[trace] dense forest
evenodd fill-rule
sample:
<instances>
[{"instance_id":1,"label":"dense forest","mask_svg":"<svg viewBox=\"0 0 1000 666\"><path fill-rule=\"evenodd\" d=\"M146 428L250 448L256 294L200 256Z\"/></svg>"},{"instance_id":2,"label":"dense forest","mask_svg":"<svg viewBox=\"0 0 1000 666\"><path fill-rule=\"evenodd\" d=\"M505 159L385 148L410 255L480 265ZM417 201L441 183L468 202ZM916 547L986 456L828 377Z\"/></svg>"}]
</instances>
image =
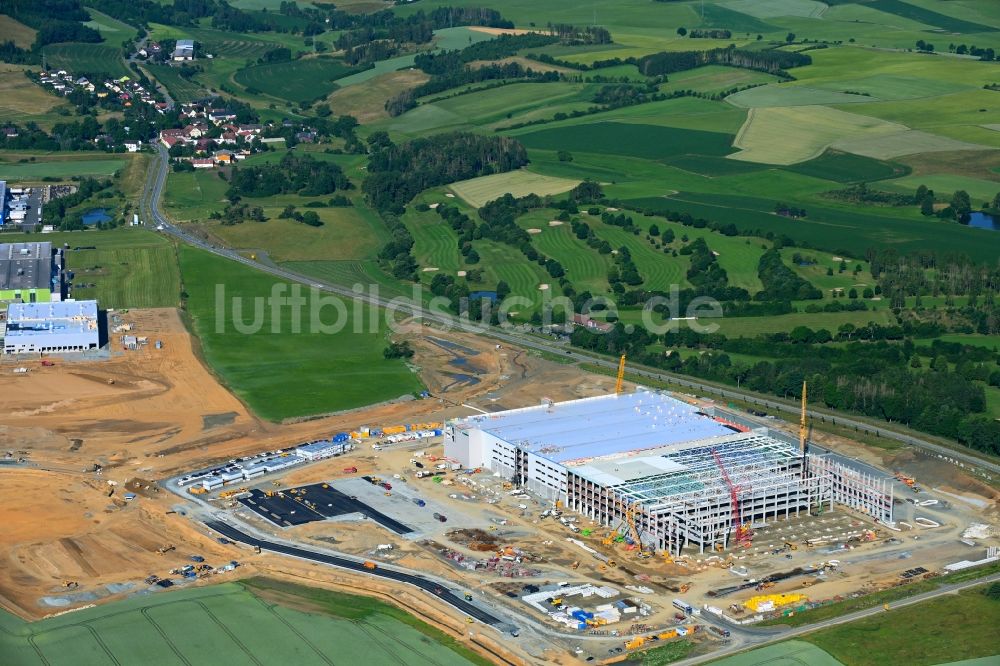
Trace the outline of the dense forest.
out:
<instances>
[{"instance_id":1,"label":"dense forest","mask_svg":"<svg viewBox=\"0 0 1000 666\"><path fill-rule=\"evenodd\" d=\"M363 189L371 204L378 209L400 211L418 193L427 188L480 176L509 171L526 165L528 161L526 149L516 139L500 136L489 137L460 132L442 134L398 144L393 143L385 132L375 132L368 139L371 152L368 178L364 181Z\"/></svg>"},{"instance_id":2,"label":"dense forest","mask_svg":"<svg viewBox=\"0 0 1000 666\"><path fill-rule=\"evenodd\" d=\"M799 276L783 263L779 250L772 248L762 255L758 264L758 275L764 287L762 291L757 292L754 296L754 300L761 301L821 299L823 295L821 291Z\"/></svg>"},{"instance_id":3,"label":"dense forest","mask_svg":"<svg viewBox=\"0 0 1000 666\"><path fill-rule=\"evenodd\" d=\"M299 155L289 152L276 164L234 168L226 196L232 201L244 196L253 197L263 197L294 193L304 196L322 196L341 190L351 189L352 185L340 167L335 163L318 160L307 155Z\"/></svg>"}]
</instances>

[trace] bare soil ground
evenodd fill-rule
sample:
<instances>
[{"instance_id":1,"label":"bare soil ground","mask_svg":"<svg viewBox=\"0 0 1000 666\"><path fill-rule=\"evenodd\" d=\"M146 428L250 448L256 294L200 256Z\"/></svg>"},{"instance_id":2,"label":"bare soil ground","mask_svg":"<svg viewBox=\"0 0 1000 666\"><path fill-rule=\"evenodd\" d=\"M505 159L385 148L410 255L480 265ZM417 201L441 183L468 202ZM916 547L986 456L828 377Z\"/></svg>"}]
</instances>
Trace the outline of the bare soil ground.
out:
<instances>
[{"instance_id":1,"label":"bare soil ground","mask_svg":"<svg viewBox=\"0 0 1000 666\"><path fill-rule=\"evenodd\" d=\"M514 350L497 350L490 341L412 326L416 365L436 398L378 407L290 425L263 423L218 383L198 358L194 342L174 309L131 310L124 318L134 324L133 334L164 341L162 350L113 351L110 359L81 361L55 358L51 367L37 361L0 361L0 450L27 461L22 465L0 466L0 517L6 529L0 550L0 604L28 619L61 610L41 602L42 597L68 594L64 580L80 583L73 593L97 592L97 602L116 597L103 587L108 584L140 581L151 573L164 574L192 553L159 555L156 549L169 544L207 556L214 551L227 562L233 554L196 529L190 520L172 513L178 500L151 483L182 471L266 449L285 447L363 425L384 425L442 419L471 412L464 404L516 406L539 400L545 394L561 400L607 390L611 382ZM294 471L286 480L287 485L329 479L346 464L356 464L362 473L375 471L381 463L364 447L351 458ZM386 541L386 534L367 525L338 524L347 551L365 552ZM456 356L425 340L425 334L464 346L462 366L452 364ZM419 558L420 566L438 565L412 545L397 556ZM322 528L306 526L303 534L315 529L319 544L330 537ZM409 453L391 452L392 460L405 465ZM472 383L455 382L455 372L474 378ZM140 496L128 504L121 498L126 490ZM28 367L28 374L13 374L14 367ZM93 473L94 464L104 467L101 476Z\"/></svg>"}]
</instances>

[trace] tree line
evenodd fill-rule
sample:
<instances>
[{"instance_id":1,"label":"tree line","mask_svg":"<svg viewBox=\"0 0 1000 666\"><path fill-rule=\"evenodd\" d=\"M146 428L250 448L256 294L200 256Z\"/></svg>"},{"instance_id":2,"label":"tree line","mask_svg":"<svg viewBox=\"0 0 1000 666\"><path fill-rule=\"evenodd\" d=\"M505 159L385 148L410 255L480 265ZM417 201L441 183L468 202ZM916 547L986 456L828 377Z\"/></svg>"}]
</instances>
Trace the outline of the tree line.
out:
<instances>
[{"instance_id":1,"label":"tree line","mask_svg":"<svg viewBox=\"0 0 1000 666\"><path fill-rule=\"evenodd\" d=\"M813 60L806 54L776 50L766 50L752 51L732 47L700 51L659 52L636 59L627 59L638 66L641 73L648 76L654 76L684 71L710 64L718 64L762 71L788 78L787 69L809 65Z\"/></svg>"},{"instance_id":2,"label":"tree line","mask_svg":"<svg viewBox=\"0 0 1000 666\"><path fill-rule=\"evenodd\" d=\"M612 355L627 353L629 357L651 367L787 398L797 397L804 379L810 382L810 399L831 408L907 425L928 433L953 438L972 449L1000 455L1000 423L986 415L984 388L961 372L949 370L947 362L938 362L930 372L909 370L908 361L922 353L909 339L859 339L857 330L837 334L846 345L835 347L785 333L732 339L719 334L703 335L686 329L658 337L641 328L627 329L619 324L608 334L600 335L581 327L574 330L570 338L573 346ZM998 366L996 358L977 364L973 376L982 376ZM759 355L773 360L750 363L733 360L730 354ZM668 348L667 353L648 351L656 343ZM697 352L683 356L680 348Z\"/></svg>"}]
</instances>

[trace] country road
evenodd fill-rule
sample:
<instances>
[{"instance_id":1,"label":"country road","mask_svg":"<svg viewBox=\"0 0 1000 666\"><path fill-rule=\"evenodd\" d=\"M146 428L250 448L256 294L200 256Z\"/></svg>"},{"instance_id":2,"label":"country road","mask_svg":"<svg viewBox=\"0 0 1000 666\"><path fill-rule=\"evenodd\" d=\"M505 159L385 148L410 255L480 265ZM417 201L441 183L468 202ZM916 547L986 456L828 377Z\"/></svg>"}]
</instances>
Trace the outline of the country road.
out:
<instances>
[{"instance_id":1,"label":"country road","mask_svg":"<svg viewBox=\"0 0 1000 666\"><path fill-rule=\"evenodd\" d=\"M275 276L379 307L385 307L457 330L483 335L518 346L549 353L612 370L618 368L615 361L575 351L563 344L505 330L498 327L476 324L447 313L426 308L417 302L406 303L357 292L346 286L330 283L276 266L262 264L244 257L232 249L211 244L170 223L160 207L168 169L168 156L165 148L158 143L159 163L151 170L142 204L147 220L154 220L158 229L186 243ZM834 425L893 440L958 460L1000 475L1000 464L901 432L812 407L808 412L813 421L828 420ZM629 374L669 382L700 393L716 396L726 400L739 400L797 416L799 409L797 405L761 395L700 382L657 369L634 365L629 365Z\"/></svg>"}]
</instances>

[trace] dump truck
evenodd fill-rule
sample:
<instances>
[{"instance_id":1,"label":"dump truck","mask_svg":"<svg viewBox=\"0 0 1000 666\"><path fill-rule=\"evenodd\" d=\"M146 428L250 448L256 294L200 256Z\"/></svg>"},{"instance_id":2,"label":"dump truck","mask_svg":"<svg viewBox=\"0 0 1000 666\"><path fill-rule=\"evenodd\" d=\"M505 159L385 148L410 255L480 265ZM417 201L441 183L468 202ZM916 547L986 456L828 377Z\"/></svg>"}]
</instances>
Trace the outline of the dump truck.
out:
<instances>
[{"instance_id":1,"label":"dump truck","mask_svg":"<svg viewBox=\"0 0 1000 666\"><path fill-rule=\"evenodd\" d=\"M373 562L369 561L365 561L363 564L364 568L371 570L375 570L378 566Z\"/></svg>"}]
</instances>

